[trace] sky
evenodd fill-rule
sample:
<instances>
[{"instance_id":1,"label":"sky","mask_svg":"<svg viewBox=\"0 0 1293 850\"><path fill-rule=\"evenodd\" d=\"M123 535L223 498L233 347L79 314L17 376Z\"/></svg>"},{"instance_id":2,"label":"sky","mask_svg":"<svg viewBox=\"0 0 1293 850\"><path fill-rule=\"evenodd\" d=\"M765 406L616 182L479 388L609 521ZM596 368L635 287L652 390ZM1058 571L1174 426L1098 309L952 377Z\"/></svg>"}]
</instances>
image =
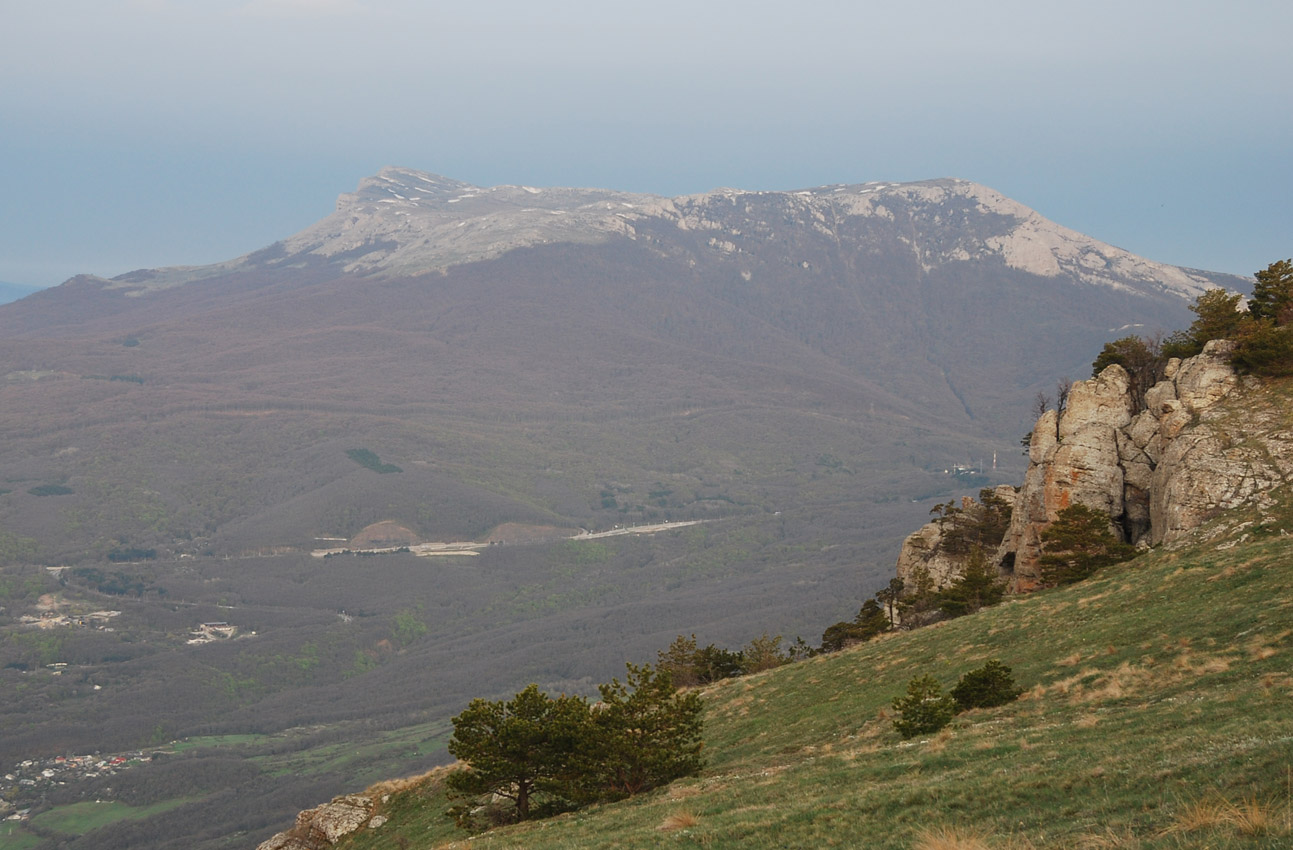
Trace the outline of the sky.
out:
<instances>
[{"instance_id":1,"label":"sky","mask_svg":"<svg viewBox=\"0 0 1293 850\"><path fill-rule=\"evenodd\" d=\"M826 184L958 177L986 184L1066 226L1160 262L1247 275L1293 252L1293 4L1247 0L920 0L873 2L726 0L473 0L0 0L0 281L47 287L81 272L112 276L139 268L220 262L266 246L331 213L337 196L387 164L415 168L482 185L595 186L673 196L724 187L784 191Z\"/></svg>"}]
</instances>

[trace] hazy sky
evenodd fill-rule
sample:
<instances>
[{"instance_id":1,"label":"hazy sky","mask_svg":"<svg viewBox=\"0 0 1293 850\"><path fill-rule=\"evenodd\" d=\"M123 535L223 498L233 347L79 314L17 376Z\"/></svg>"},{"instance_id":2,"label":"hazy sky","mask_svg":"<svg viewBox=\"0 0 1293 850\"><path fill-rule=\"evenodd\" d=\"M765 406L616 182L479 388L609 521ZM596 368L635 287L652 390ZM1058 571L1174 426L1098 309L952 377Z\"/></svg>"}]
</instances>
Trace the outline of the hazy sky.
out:
<instances>
[{"instance_id":1,"label":"hazy sky","mask_svg":"<svg viewBox=\"0 0 1293 850\"><path fill-rule=\"evenodd\" d=\"M135 268L220 261L265 246L331 213L336 196L385 165L408 166L479 184L600 186L673 195L718 188L790 189L830 183L960 177L987 184L1067 226L1162 262L1247 274L1293 252L1293 6L1269 0L1170 0L833 2L540 0L0 0L0 281L49 286L81 271L112 276Z\"/></svg>"}]
</instances>

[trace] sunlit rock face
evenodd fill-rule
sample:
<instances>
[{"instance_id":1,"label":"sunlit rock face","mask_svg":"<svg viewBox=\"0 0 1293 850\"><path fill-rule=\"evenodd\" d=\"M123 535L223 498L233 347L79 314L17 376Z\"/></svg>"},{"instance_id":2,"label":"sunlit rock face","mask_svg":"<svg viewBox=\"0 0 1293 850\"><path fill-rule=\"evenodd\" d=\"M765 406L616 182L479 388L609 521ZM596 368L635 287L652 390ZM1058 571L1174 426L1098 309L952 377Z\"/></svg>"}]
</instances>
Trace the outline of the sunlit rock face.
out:
<instances>
[{"instance_id":1,"label":"sunlit rock face","mask_svg":"<svg viewBox=\"0 0 1293 850\"><path fill-rule=\"evenodd\" d=\"M1264 493L1293 477L1293 436L1284 426L1286 412L1262 393L1259 382L1240 380L1229 364L1230 342L1214 340L1196 357L1168 362L1165 378L1145 393L1144 407L1136 405L1126 372L1118 364L1107 368L1094 378L1074 384L1063 415L1048 410L1036 423L1030 450L1030 465L1015 503L1011 525L996 559L1016 591L1030 590L1039 584L1040 535L1065 507L1079 503L1109 515L1112 528L1126 541L1137 545L1173 544L1222 510L1253 502L1261 503Z\"/></svg>"}]
</instances>

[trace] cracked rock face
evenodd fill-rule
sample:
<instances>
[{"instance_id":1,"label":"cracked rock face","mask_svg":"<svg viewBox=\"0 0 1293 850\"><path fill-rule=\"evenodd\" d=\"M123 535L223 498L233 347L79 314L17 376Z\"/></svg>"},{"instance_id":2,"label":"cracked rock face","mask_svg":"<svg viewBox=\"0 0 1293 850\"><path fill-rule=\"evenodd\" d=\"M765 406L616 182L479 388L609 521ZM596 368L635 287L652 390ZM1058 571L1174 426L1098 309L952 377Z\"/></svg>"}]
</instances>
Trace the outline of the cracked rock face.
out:
<instances>
[{"instance_id":1,"label":"cracked rock face","mask_svg":"<svg viewBox=\"0 0 1293 850\"><path fill-rule=\"evenodd\" d=\"M329 803L300 813L293 829L276 835L259 845L257 850L327 850L332 847L342 838L367 825L373 828L379 827L386 820L372 817L373 799L359 795L347 795L336 798Z\"/></svg>"},{"instance_id":2,"label":"cracked rock face","mask_svg":"<svg viewBox=\"0 0 1293 850\"><path fill-rule=\"evenodd\" d=\"M1039 583L1040 535L1062 510L1075 502L1106 513L1122 540L1138 545L1172 544L1222 510L1261 500L1265 492L1293 479L1293 442L1288 413L1278 400L1263 396L1258 381L1242 382L1227 362L1232 344L1219 340L1210 342L1200 356L1168 363L1165 379L1146 392L1144 409L1136 409L1127 374L1119 365L1110 366L1093 379L1074 384L1063 415L1048 410L1037 422L1030 448L1030 464L1015 502L1010 528L997 555L997 564L1015 592L1034 589ZM1233 395L1240 404L1218 404Z\"/></svg>"}]
</instances>

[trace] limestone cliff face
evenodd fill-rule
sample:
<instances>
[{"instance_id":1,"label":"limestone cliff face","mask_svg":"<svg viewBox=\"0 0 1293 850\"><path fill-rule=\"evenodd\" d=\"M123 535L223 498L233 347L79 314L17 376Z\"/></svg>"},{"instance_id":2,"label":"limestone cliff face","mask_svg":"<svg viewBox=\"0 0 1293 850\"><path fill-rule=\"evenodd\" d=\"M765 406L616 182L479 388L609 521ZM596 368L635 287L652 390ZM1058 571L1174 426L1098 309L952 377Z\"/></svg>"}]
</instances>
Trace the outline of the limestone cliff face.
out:
<instances>
[{"instance_id":1,"label":"limestone cliff face","mask_svg":"<svg viewBox=\"0 0 1293 850\"><path fill-rule=\"evenodd\" d=\"M1011 488L998 488L997 494L1012 501L1009 527L994 560L1012 592L1026 592L1040 585L1041 534L1065 507L1078 503L1108 515L1111 527L1124 541L1141 546L1172 545L1220 511L1250 503L1261 504L1268 490L1293 480L1293 417L1286 400L1255 379L1240 379L1227 362L1232 344L1221 340L1210 342L1200 356L1168 362L1164 379L1145 392L1143 404L1137 403L1128 374L1121 366L1111 365L1094 378L1073 384L1064 413L1046 411L1034 426L1025 481L1016 494ZM949 550L944 541L954 527L945 519L928 524L907 538L898 557L897 574L911 590L927 575L934 589L947 586L962 574L967 555Z\"/></svg>"},{"instance_id":2,"label":"limestone cliff face","mask_svg":"<svg viewBox=\"0 0 1293 850\"><path fill-rule=\"evenodd\" d=\"M1209 343L1202 354L1184 361L1170 360L1163 380L1146 392L1143 409L1134 402L1127 373L1118 365L1110 366L1091 380L1075 383L1062 416L1050 410L1038 420L1030 447L1030 464L1012 512L1011 524L996 558L1014 592L1033 590L1039 583L1040 535L1063 508L1079 503L1107 514L1114 530L1127 542L1142 546L1172 543L1220 511L1260 499L1264 492L1293 478L1293 440L1288 429L1288 412L1275 400L1263 397L1259 381L1239 379L1227 362L1231 344L1220 340ZM1220 404L1229 397L1240 403Z\"/></svg>"}]
</instances>

